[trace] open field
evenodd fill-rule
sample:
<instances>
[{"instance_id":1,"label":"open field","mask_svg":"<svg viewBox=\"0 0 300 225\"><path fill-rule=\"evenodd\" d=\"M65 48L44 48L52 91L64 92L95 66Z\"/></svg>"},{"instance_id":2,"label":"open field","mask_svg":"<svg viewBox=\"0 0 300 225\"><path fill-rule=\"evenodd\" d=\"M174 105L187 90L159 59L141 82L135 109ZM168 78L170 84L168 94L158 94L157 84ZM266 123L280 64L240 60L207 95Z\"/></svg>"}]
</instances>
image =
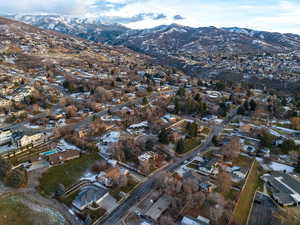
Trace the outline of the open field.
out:
<instances>
[{"instance_id":1,"label":"open field","mask_svg":"<svg viewBox=\"0 0 300 225\"><path fill-rule=\"evenodd\" d=\"M22 195L8 195L4 197L0 197L0 225L32 225L36 224L51 225L64 225L67 223L62 216L57 212L52 209L39 205Z\"/></svg>"}]
</instances>

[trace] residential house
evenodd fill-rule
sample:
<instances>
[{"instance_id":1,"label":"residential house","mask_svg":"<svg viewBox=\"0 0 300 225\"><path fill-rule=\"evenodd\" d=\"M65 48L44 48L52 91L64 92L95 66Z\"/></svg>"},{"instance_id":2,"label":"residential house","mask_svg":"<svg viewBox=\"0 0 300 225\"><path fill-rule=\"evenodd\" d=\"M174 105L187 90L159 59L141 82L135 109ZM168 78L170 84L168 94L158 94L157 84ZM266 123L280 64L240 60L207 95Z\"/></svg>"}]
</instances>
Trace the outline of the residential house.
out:
<instances>
[{"instance_id":1,"label":"residential house","mask_svg":"<svg viewBox=\"0 0 300 225\"><path fill-rule=\"evenodd\" d=\"M207 175L216 175L218 174L217 163L217 159L213 158L214 159L207 159L200 163L199 167L199 171L204 174Z\"/></svg>"},{"instance_id":2,"label":"residential house","mask_svg":"<svg viewBox=\"0 0 300 225\"><path fill-rule=\"evenodd\" d=\"M290 206L299 205L300 203L300 184L299 177L296 176L298 175L292 174L288 174L281 172L273 172L270 174L266 174L261 177L262 180L267 183L270 188L271 188L272 192L271 196L281 205L284 206Z\"/></svg>"},{"instance_id":3,"label":"residential house","mask_svg":"<svg viewBox=\"0 0 300 225\"><path fill-rule=\"evenodd\" d=\"M106 198L109 194L107 190L107 189L104 188L99 186L91 185L83 188L79 194L76 197L72 204L75 208L81 211L91 206L92 206L93 203L98 204L100 204L102 200Z\"/></svg>"},{"instance_id":4,"label":"residential house","mask_svg":"<svg viewBox=\"0 0 300 225\"><path fill-rule=\"evenodd\" d=\"M80 156L80 151L76 150L66 150L68 151L59 152L48 156L48 160L51 165L56 165L61 164L67 161L79 158Z\"/></svg>"},{"instance_id":5,"label":"residential house","mask_svg":"<svg viewBox=\"0 0 300 225\"><path fill-rule=\"evenodd\" d=\"M160 216L170 207L171 203L171 198L169 196L165 195L163 195L157 200L145 214L146 217L154 221L155 222L157 222Z\"/></svg>"},{"instance_id":6,"label":"residential house","mask_svg":"<svg viewBox=\"0 0 300 225\"><path fill-rule=\"evenodd\" d=\"M5 97L1 97L0 95L0 108L5 108L10 106L11 105L11 101Z\"/></svg>"},{"instance_id":7,"label":"residential house","mask_svg":"<svg viewBox=\"0 0 300 225\"><path fill-rule=\"evenodd\" d=\"M210 220L204 217L200 216L198 218L194 218L190 216L187 216L183 217L181 221L181 225L208 225L210 224Z\"/></svg>"},{"instance_id":8,"label":"residential house","mask_svg":"<svg viewBox=\"0 0 300 225\"><path fill-rule=\"evenodd\" d=\"M24 147L30 145L35 146L44 143L48 140L48 137L46 133L38 133L31 135L26 135L22 133L19 133L14 136L14 141L17 147Z\"/></svg>"},{"instance_id":9,"label":"residential house","mask_svg":"<svg viewBox=\"0 0 300 225\"><path fill-rule=\"evenodd\" d=\"M2 145L10 143L12 140L12 134L13 134L11 130L9 129L3 129L1 130L0 128L0 145Z\"/></svg>"}]
</instances>

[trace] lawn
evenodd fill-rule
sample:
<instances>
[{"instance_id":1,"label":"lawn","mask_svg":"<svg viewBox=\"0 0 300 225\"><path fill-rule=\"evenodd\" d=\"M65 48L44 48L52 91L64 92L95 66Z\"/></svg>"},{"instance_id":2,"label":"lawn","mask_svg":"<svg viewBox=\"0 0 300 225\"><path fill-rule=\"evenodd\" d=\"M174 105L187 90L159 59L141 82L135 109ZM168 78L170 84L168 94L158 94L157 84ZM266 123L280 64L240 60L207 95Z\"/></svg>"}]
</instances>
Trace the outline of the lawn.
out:
<instances>
[{"instance_id":1,"label":"lawn","mask_svg":"<svg viewBox=\"0 0 300 225\"><path fill-rule=\"evenodd\" d=\"M118 201L119 201L123 198L122 197L120 193L121 192L123 192L127 194L135 188L138 184L138 183L134 178L130 177L128 179L128 185L125 187L119 188L115 188L111 190L110 189L110 194Z\"/></svg>"},{"instance_id":2,"label":"lawn","mask_svg":"<svg viewBox=\"0 0 300 225\"><path fill-rule=\"evenodd\" d=\"M233 160L232 162L234 166L238 166L242 168L250 168L252 160L252 159L249 158L245 156L239 155L240 156L234 159Z\"/></svg>"},{"instance_id":3,"label":"lawn","mask_svg":"<svg viewBox=\"0 0 300 225\"><path fill-rule=\"evenodd\" d=\"M252 200L254 196L255 192L259 185L259 178L260 174L259 165L256 160L255 162L254 160L254 164L247 178L247 180L245 184L245 187L240 194L240 199L237 204L233 215L233 221L235 221L239 224L246 225L248 215L252 204Z\"/></svg>"},{"instance_id":4,"label":"lawn","mask_svg":"<svg viewBox=\"0 0 300 225\"><path fill-rule=\"evenodd\" d=\"M43 207L46 210L41 213L38 208L36 211L32 210L30 207L41 207L43 206L35 206L35 203L34 203L20 195L15 195L11 196L0 198L0 225L31 225L35 224L52 225L57 225L64 224L64 222L60 220L60 216L54 210L45 208ZM23 201L30 202L28 203L33 205L29 207L28 206L23 203Z\"/></svg>"},{"instance_id":5,"label":"lawn","mask_svg":"<svg viewBox=\"0 0 300 225\"><path fill-rule=\"evenodd\" d=\"M194 138L185 139L184 142L184 150L183 154L188 152L192 150L200 145L201 145L203 138L199 137L196 137Z\"/></svg>"},{"instance_id":6,"label":"lawn","mask_svg":"<svg viewBox=\"0 0 300 225\"><path fill-rule=\"evenodd\" d=\"M58 184L63 184L67 188L71 186L79 180L84 174L93 164L95 161L100 159L100 157L96 152L91 154L86 154L77 159L72 160L61 165L49 168L47 172L43 174L43 175L40 179L40 184L38 188L41 194L45 195L49 195L57 190Z\"/></svg>"}]
</instances>

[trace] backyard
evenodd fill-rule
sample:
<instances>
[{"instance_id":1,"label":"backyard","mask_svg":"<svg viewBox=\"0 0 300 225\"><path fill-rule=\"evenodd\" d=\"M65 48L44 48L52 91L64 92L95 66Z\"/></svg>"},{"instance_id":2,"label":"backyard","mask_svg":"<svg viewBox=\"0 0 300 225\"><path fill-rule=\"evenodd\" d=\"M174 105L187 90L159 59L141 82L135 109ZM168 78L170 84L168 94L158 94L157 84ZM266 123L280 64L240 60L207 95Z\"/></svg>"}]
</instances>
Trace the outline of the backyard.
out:
<instances>
[{"instance_id":1,"label":"backyard","mask_svg":"<svg viewBox=\"0 0 300 225\"><path fill-rule=\"evenodd\" d=\"M259 178L260 174L259 165L256 160L255 160L251 169L249 172L244 188L240 194L240 198L237 204L232 217L233 221L235 221L239 224L245 225L247 221L248 215L249 214L252 203L253 198L257 188L259 187L260 183Z\"/></svg>"},{"instance_id":2,"label":"backyard","mask_svg":"<svg viewBox=\"0 0 300 225\"><path fill-rule=\"evenodd\" d=\"M40 184L38 189L42 195L49 195L57 190L58 184L63 184L67 188L71 186L79 180L88 169L92 166L94 162L100 159L100 156L96 153L92 153L90 154L86 154L77 159L72 160L61 165L49 168L43 175L40 179Z\"/></svg>"}]
</instances>

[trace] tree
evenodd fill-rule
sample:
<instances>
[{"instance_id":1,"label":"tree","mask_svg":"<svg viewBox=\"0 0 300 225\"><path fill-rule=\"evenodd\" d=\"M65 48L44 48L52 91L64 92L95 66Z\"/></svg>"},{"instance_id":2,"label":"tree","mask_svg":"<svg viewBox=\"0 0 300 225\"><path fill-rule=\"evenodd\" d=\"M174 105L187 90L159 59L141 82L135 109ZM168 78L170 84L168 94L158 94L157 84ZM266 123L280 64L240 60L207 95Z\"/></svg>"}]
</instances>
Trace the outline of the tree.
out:
<instances>
[{"instance_id":1,"label":"tree","mask_svg":"<svg viewBox=\"0 0 300 225\"><path fill-rule=\"evenodd\" d=\"M212 141L213 145L218 146L219 145L219 141L217 136L213 136Z\"/></svg>"},{"instance_id":2,"label":"tree","mask_svg":"<svg viewBox=\"0 0 300 225\"><path fill-rule=\"evenodd\" d=\"M217 180L218 184L222 184L223 185L219 185L220 191L223 193L228 193L230 190L232 186L232 182L231 175L228 173L224 171L221 171L218 175Z\"/></svg>"},{"instance_id":3,"label":"tree","mask_svg":"<svg viewBox=\"0 0 300 225\"><path fill-rule=\"evenodd\" d=\"M251 111L255 111L257 107L257 104L252 98L249 104L250 104L250 109Z\"/></svg>"},{"instance_id":4,"label":"tree","mask_svg":"<svg viewBox=\"0 0 300 225\"><path fill-rule=\"evenodd\" d=\"M185 140L181 139L177 142L176 147L176 153L180 154L184 153L185 149L184 145L184 141Z\"/></svg>"},{"instance_id":5,"label":"tree","mask_svg":"<svg viewBox=\"0 0 300 225\"><path fill-rule=\"evenodd\" d=\"M297 164L295 168L295 172L300 173L300 156L298 156Z\"/></svg>"},{"instance_id":6,"label":"tree","mask_svg":"<svg viewBox=\"0 0 300 225\"><path fill-rule=\"evenodd\" d=\"M7 175L11 168L12 167L10 162L7 160L0 157L0 180L3 180Z\"/></svg>"},{"instance_id":7,"label":"tree","mask_svg":"<svg viewBox=\"0 0 300 225\"><path fill-rule=\"evenodd\" d=\"M185 97L186 92L185 89L186 88L180 87L176 94L176 95L181 97Z\"/></svg>"},{"instance_id":8,"label":"tree","mask_svg":"<svg viewBox=\"0 0 300 225\"><path fill-rule=\"evenodd\" d=\"M154 142L150 139L148 139L145 144L145 150L148 151L152 151L153 150Z\"/></svg>"},{"instance_id":9,"label":"tree","mask_svg":"<svg viewBox=\"0 0 300 225\"><path fill-rule=\"evenodd\" d=\"M280 148L284 154L288 154L290 150L291 151L296 150L297 148L297 146L295 142L293 141L295 140L289 139L287 140L286 140L281 144Z\"/></svg>"},{"instance_id":10,"label":"tree","mask_svg":"<svg viewBox=\"0 0 300 225\"><path fill-rule=\"evenodd\" d=\"M240 106L237 111L237 114L241 115L245 115L245 110L244 106Z\"/></svg>"},{"instance_id":11,"label":"tree","mask_svg":"<svg viewBox=\"0 0 300 225\"><path fill-rule=\"evenodd\" d=\"M187 131L189 135L189 136L194 137L196 137L198 133L198 124L194 122L195 123L192 123L188 122L186 126Z\"/></svg>"},{"instance_id":12,"label":"tree","mask_svg":"<svg viewBox=\"0 0 300 225\"><path fill-rule=\"evenodd\" d=\"M104 160L98 160L100 161L96 161L92 167L92 171L96 173L98 173L107 169L108 167L107 162Z\"/></svg>"},{"instance_id":13,"label":"tree","mask_svg":"<svg viewBox=\"0 0 300 225\"><path fill-rule=\"evenodd\" d=\"M226 144L223 148L223 152L226 158L237 158L239 155L241 148L240 142L240 138L238 137L233 137L228 144Z\"/></svg>"},{"instance_id":14,"label":"tree","mask_svg":"<svg viewBox=\"0 0 300 225\"><path fill-rule=\"evenodd\" d=\"M14 169L9 172L6 177L5 182L8 186L15 188L19 188L26 184L27 182L27 175L25 171L18 169Z\"/></svg>"},{"instance_id":15,"label":"tree","mask_svg":"<svg viewBox=\"0 0 300 225\"><path fill-rule=\"evenodd\" d=\"M264 147L271 148L273 147L273 143L275 139L275 137L269 133L266 129L262 129L259 135L259 139L261 140L261 145Z\"/></svg>"},{"instance_id":16,"label":"tree","mask_svg":"<svg viewBox=\"0 0 300 225\"><path fill-rule=\"evenodd\" d=\"M55 196L59 197L59 198L63 196L64 195L66 190L64 185L63 184L59 184L57 187L57 189L55 193Z\"/></svg>"},{"instance_id":17,"label":"tree","mask_svg":"<svg viewBox=\"0 0 300 225\"><path fill-rule=\"evenodd\" d=\"M147 97L144 97L142 101L142 102L143 105L147 105L148 104L148 100Z\"/></svg>"},{"instance_id":18,"label":"tree","mask_svg":"<svg viewBox=\"0 0 300 225\"><path fill-rule=\"evenodd\" d=\"M168 132L167 132L165 128L162 128L159 134L158 139L159 137L159 142L163 144L169 144Z\"/></svg>"}]
</instances>

